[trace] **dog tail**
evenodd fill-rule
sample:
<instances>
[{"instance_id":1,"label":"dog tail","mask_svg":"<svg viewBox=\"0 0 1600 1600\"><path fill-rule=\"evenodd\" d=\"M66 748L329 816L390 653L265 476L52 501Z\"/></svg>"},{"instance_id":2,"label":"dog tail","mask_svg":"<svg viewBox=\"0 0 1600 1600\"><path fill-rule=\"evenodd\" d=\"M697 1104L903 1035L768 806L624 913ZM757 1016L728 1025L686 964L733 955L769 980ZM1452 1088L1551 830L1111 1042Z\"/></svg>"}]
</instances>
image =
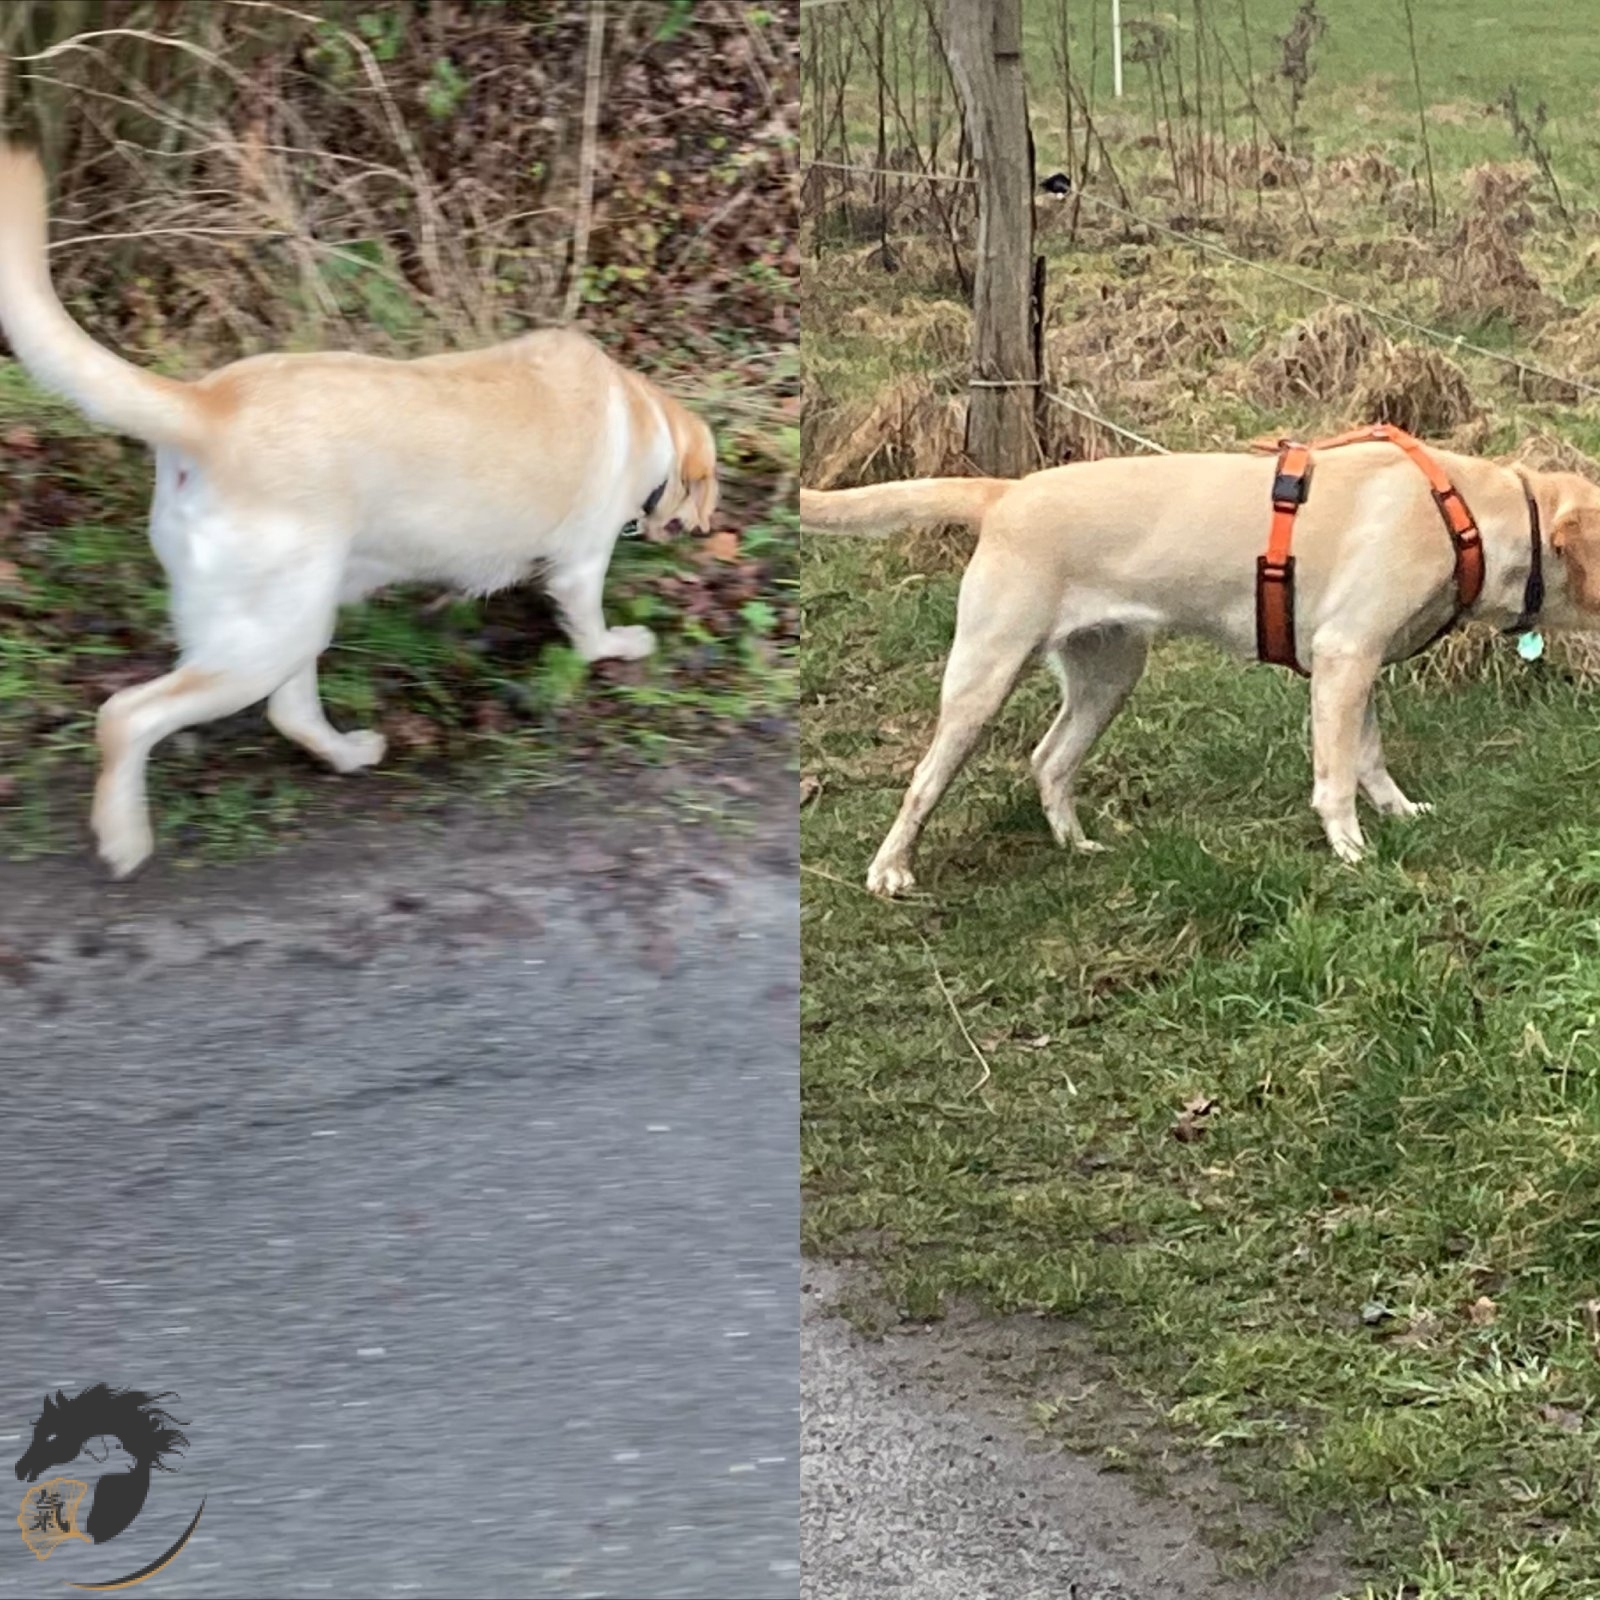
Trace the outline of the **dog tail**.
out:
<instances>
[{"instance_id":1,"label":"dog tail","mask_svg":"<svg viewBox=\"0 0 1600 1600\"><path fill-rule=\"evenodd\" d=\"M1015 480L987 478L926 478L836 491L800 490L801 525L806 531L880 536L912 526L955 524L976 528L990 507L1012 486Z\"/></svg>"},{"instance_id":2,"label":"dog tail","mask_svg":"<svg viewBox=\"0 0 1600 1600\"><path fill-rule=\"evenodd\" d=\"M0 323L19 362L41 386L66 397L92 420L154 444L194 444L203 435L203 403L192 384L143 371L94 342L67 314L53 289L48 268L46 187L42 167L33 152L0 143Z\"/></svg>"}]
</instances>

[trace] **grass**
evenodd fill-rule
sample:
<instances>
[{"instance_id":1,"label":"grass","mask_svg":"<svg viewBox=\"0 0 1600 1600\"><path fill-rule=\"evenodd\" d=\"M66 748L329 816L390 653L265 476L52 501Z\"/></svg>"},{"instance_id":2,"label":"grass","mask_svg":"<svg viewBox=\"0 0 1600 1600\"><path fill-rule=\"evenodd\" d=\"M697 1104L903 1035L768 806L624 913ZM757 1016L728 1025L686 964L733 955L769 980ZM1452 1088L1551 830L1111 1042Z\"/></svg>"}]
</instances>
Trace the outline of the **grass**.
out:
<instances>
[{"instance_id":1,"label":"grass","mask_svg":"<svg viewBox=\"0 0 1600 1600\"><path fill-rule=\"evenodd\" d=\"M1600 175L1591 128L1595 74L1600 70L1600 39L1573 24L1571 9L1560 0L1530 0L1512 7L1503 0L1441 0L1414 6L1423 95L1434 114L1429 131L1436 159L1450 165L1516 158L1516 144L1501 114L1488 110L1514 81L1526 107L1546 103L1559 174L1593 183ZM1377 142L1422 160L1404 9L1398 0L1319 0L1328 30L1312 51L1313 73L1301 113L1313 149L1322 155ZM1249 18L1249 57L1260 74L1275 70L1299 0L1246 0L1245 4L1204 6L1207 34L1214 29L1241 70L1247 57L1241 14ZM1058 0L1023 0L1030 96L1047 129L1056 128L1061 89L1052 51ZM1115 109L1108 17L1100 8L1070 6L1074 68L1083 77L1097 115ZM1130 40L1140 23L1163 19L1192 54L1195 7L1124 0L1122 15ZM1122 110L1148 124L1148 93L1142 68L1128 66ZM1233 109L1235 135L1246 129L1240 110ZM1262 109L1279 113L1277 90ZM1041 171L1053 147L1040 146ZM1277 114L1273 126L1287 126L1287 114Z\"/></svg>"},{"instance_id":2,"label":"grass","mask_svg":"<svg viewBox=\"0 0 1600 1600\"><path fill-rule=\"evenodd\" d=\"M1262 1571L1331 1522L1370 1578L1366 1600L1598 1600L1600 1531L1593 1467L1600 1429L1600 840L1590 820L1600 767L1593 682L1558 651L1529 667L1499 644L1478 672L1428 662L1387 672L1379 697L1391 770L1437 813L1410 824L1363 815L1373 857L1355 870L1334 862L1311 810L1306 688L1285 673L1240 667L1195 644L1168 643L1081 779L1080 815L1108 855L1058 851L1040 812L1026 758L1056 708L1046 673L1026 680L923 837L917 899L889 906L859 887L932 729L958 578L939 543L816 540L802 557L802 767L814 796L802 813L805 1247L870 1263L908 1317L936 1316L951 1297L1070 1319L1173 1436L1276 1514L1220 1533L1238 1566ZM1225 447L1264 431L1334 432L1350 395L1263 395L1248 369L1318 297L1161 239L1137 244L1095 227L1075 238L1042 206L1052 332L1104 333L1064 374L1109 415L1174 447ZM1395 208L1354 182L1310 183L1315 235L1288 194L1267 195L1253 243L1220 226L1221 238L1314 281L1439 327L1441 246L1457 224L1465 168L1518 154L1493 100L1509 82L1550 104L1549 136L1569 206L1596 201L1588 59L1599 47L1551 0L1517 8L1468 0L1418 10L1425 94L1451 108L1430 126L1447 216L1410 271L1376 265L1364 248L1396 238ZM893 278L871 269L864 241L808 262L802 364L818 407L861 405L891 380L912 375L959 393L965 361L917 343L929 302L950 298L936 248L905 249ZM1339 0L1302 115L1317 160L1376 147L1406 176L1420 157L1402 11L1388 0ZM1600 408L1532 400L1492 361L1454 350L1483 412L1482 451L1494 454L1541 430L1596 455ZM1158 154L1133 144L1149 126L1141 71L1111 116L1107 60L1096 108L1141 208L1170 215ZM1517 245L1550 294L1581 311L1597 287L1585 247L1539 203L1540 223ZM1067 1398L1040 1395L1043 1426L1120 1467L1139 1449ZM1054 160L1046 4L1028 6L1039 168ZM1541 333L1486 312L1446 328L1502 350L1537 351ZM1286 26L1291 0L1250 0L1258 40ZM1176 335L1140 342L1166 308L1180 310ZM1221 342L1186 337L1205 318L1221 323ZM1583 355L1544 360L1590 377Z\"/></svg>"},{"instance_id":3,"label":"grass","mask_svg":"<svg viewBox=\"0 0 1600 1600\"><path fill-rule=\"evenodd\" d=\"M383 766L352 781L327 772L271 731L260 708L169 740L152 760L152 803L161 848L190 861L239 857L279 845L324 812L347 803L424 805L468 791L489 799L574 780L576 758L656 762L698 757L742 730L780 728L792 709L793 513L773 500L773 486L796 466L798 441L776 404L763 409L760 396L711 393L698 402L722 439L725 524L741 528L736 561L714 560L688 537L669 545L620 542L607 586L608 617L652 626L662 649L649 663L584 665L569 647L546 604L528 589L477 602L406 591L346 609L320 671L324 700L335 726L383 726L392 746ZM0 467L13 511L0 524L0 854L16 858L81 848L94 762L94 712L107 692L166 670L172 661L163 577L143 533L151 472L146 451L97 432L6 364L0 364Z\"/></svg>"}]
</instances>

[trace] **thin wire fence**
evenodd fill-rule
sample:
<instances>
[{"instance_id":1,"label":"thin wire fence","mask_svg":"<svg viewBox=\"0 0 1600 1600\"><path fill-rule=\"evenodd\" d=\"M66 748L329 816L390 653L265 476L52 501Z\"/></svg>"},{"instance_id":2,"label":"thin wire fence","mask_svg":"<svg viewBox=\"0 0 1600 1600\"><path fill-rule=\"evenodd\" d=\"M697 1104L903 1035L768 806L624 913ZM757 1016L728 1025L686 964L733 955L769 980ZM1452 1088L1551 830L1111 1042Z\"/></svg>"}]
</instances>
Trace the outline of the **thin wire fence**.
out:
<instances>
[{"instance_id":1,"label":"thin wire fence","mask_svg":"<svg viewBox=\"0 0 1600 1600\"><path fill-rule=\"evenodd\" d=\"M1048 401L1093 423L1137 445L1148 452L1165 455L1173 453L1169 448L1137 432L1111 420L1103 415L1054 391L1046 390L1043 397Z\"/></svg>"}]
</instances>

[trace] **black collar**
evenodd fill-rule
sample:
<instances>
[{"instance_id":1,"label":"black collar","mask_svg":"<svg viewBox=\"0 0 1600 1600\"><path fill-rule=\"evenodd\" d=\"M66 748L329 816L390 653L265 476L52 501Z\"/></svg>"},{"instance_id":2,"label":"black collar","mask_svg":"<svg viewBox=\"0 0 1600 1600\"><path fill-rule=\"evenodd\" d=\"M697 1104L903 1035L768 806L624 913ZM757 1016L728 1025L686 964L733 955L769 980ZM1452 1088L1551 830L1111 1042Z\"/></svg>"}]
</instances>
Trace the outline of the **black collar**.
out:
<instances>
[{"instance_id":1,"label":"black collar","mask_svg":"<svg viewBox=\"0 0 1600 1600\"><path fill-rule=\"evenodd\" d=\"M664 480L651 491L643 503L643 515L648 516L654 513L667 487L667 482Z\"/></svg>"},{"instance_id":2,"label":"black collar","mask_svg":"<svg viewBox=\"0 0 1600 1600\"><path fill-rule=\"evenodd\" d=\"M1524 634L1533 629L1543 604L1545 589L1543 571L1542 537L1540 515L1537 501L1527 477L1520 477L1529 514L1531 557L1529 573L1525 585L1522 611L1518 619L1503 631L1509 634Z\"/></svg>"}]
</instances>

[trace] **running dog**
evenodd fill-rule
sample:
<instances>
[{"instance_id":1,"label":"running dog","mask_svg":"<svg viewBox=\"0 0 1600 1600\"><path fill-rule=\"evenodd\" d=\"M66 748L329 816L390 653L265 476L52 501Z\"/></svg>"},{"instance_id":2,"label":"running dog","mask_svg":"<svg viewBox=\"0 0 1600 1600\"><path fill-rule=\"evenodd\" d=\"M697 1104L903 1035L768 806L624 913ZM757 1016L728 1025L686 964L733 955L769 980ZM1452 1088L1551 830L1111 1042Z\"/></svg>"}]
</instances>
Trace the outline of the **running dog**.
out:
<instances>
[{"instance_id":1,"label":"running dog","mask_svg":"<svg viewBox=\"0 0 1600 1600\"><path fill-rule=\"evenodd\" d=\"M319 703L316 660L332 639L337 609L397 580L423 580L482 595L538 575L557 604L574 647L584 659L646 657L656 646L648 628L606 626L601 591L617 536L636 517L653 534L676 522L708 531L718 496L715 442L708 426L648 380L619 366L582 333L546 330L482 350L398 362L355 353L269 354L237 361L191 383L143 371L98 345L67 316L49 280L45 178L32 153L0 145L0 323L18 360L41 385L68 398L90 418L156 448L150 539L168 576L179 659L173 672L111 696L98 715L101 767L91 819L101 855L118 877L134 871L154 849L144 774L153 747L181 729L229 715L264 699L273 726L342 773L375 764L385 751L379 732L334 730Z\"/></svg>"}]
</instances>

